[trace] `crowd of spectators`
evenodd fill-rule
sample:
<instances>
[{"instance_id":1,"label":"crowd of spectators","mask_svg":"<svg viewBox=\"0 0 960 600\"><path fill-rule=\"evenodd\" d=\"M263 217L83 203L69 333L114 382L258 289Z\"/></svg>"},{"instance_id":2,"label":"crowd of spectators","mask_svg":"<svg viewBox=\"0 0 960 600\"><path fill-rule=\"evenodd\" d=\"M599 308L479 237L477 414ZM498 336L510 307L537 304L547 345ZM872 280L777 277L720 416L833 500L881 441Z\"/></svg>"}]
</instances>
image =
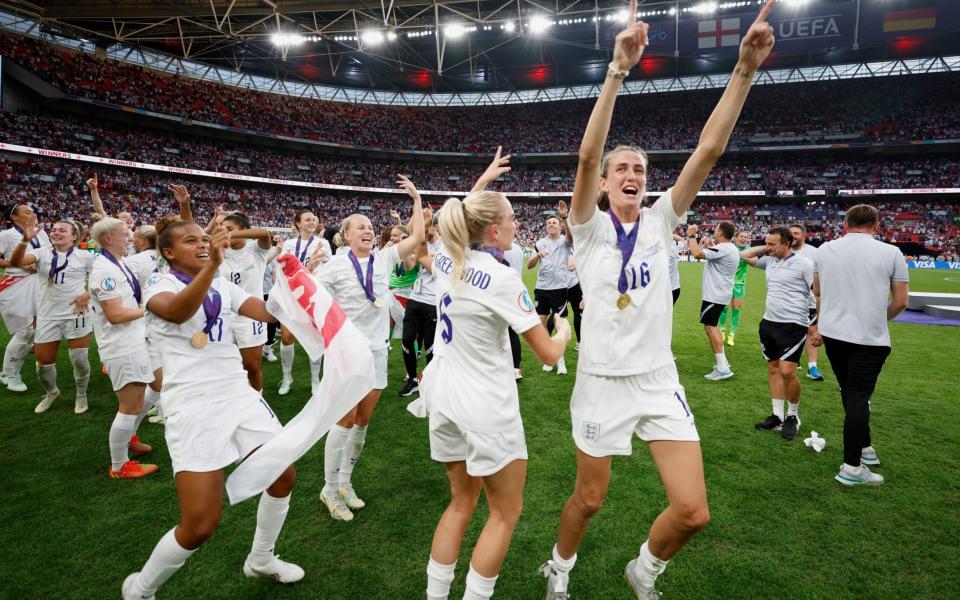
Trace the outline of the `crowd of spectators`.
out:
<instances>
[{"instance_id":1,"label":"crowd of spectators","mask_svg":"<svg viewBox=\"0 0 960 600\"><path fill-rule=\"evenodd\" d=\"M32 38L0 33L0 52L69 94L185 118L269 133L345 144L400 149L488 153L499 144L513 152L576 152L594 99L467 108L397 108L321 101L216 84L152 70L58 47ZM960 77L952 73L810 83L758 86L751 93L731 141L731 147L808 143L960 139ZM692 149L722 90L627 95L618 101L609 137L611 143L634 143L650 150Z\"/></svg>"},{"instance_id":2,"label":"crowd of spectators","mask_svg":"<svg viewBox=\"0 0 960 600\"><path fill-rule=\"evenodd\" d=\"M82 120L75 117L0 113L0 142L134 161L226 173L321 183L381 188L394 186L398 172L411 177L421 189L444 191L468 188L484 167L483 163L425 163L342 159L301 151L296 152L209 139L191 138L167 132ZM709 191L724 190L863 189L883 188L960 187L960 163L953 155L919 155L907 159L873 158L838 154L798 153L758 157L731 153L713 170L703 189ZM537 164L531 159L516 158L513 171L504 175L493 187L505 192L571 192L575 176L575 163L547 165ZM648 189L665 190L677 179L682 163L657 161L648 171Z\"/></svg>"},{"instance_id":3,"label":"crowd of spectators","mask_svg":"<svg viewBox=\"0 0 960 600\"><path fill-rule=\"evenodd\" d=\"M391 211L396 210L407 219L409 215L409 200L403 195L386 196L333 191L309 191L281 186L246 185L241 182L206 179L174 179L169 175L121 169L106 169L98 172L100 192L109 213L130 212L137 224L153 222L163 215L176 211L176 204L167 189L171 183L185 183L190 191L197 221L206 223L219 205L244 212L257 227L290 228L295 212L305 208L313 210L326 228L336 228L349 213L361 212L369 216L377 231L392 224ZM65 217L89 223L91 206L85 180L93 173L77 163L46 158L27 162L13 162L0 157L0 206L27 203L34 207L44 224ZM812 202L809 198L745 203L706 197L697 201L688 217L690 222L710 225L722 220L731 220L759 244L770 225L797 222L804 222L816 244L842 235L844 207L860 199L834 199ZM886 241L919 244L927 248L931 257L948 260L960 260L960 204L941 199L873 203L880 209L881 221L878 236ZM535 199L513 198L513 204L519 223L518 242L527 248L545 234L544 219L555 210L555 202ZM437 210L442 205L443 197L427 199Z\"/></svg>"}]
</instances>

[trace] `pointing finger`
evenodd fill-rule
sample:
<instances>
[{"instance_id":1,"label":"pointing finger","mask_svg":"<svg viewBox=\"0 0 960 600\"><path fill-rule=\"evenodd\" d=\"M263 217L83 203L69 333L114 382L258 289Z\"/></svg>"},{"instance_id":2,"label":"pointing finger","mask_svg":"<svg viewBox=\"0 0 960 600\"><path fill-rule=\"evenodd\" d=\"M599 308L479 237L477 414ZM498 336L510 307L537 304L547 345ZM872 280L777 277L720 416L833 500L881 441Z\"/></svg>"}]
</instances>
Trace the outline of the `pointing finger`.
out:
<instances>
[{"instance_id":1,"label":"pointing finger","mask_svg":"<svg viewBox=\"0 0 960 600\"><path fill-rule=\"evenodd\" d=\"M777 2L777 0L767 0L766 4L762 8L755 21L755 23L765 22L768 15L771 11Z\"/></svg>"}]
</instances>

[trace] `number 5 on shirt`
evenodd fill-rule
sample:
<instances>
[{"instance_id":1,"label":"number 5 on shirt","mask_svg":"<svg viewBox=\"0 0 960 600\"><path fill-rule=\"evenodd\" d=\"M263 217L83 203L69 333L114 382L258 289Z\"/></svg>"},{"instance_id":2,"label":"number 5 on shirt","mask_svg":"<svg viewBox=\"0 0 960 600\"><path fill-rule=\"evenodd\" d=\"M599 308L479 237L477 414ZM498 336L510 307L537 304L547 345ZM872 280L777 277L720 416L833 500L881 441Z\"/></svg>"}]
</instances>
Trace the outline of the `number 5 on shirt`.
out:
<instances>
[{"instance_id":1,"label":"number 5 on shirt","mask_svg":"<svg viewBox=\"0 0 960 600\"><path fill-rule=\"evenodd\" d=\"M443 327L441 331L441 337L445 344L449 344L453 339L452 323L444 310L451 304L452 300L449 293L443 295L439 304L440 320Z\"/></svg>"}]
</instances>

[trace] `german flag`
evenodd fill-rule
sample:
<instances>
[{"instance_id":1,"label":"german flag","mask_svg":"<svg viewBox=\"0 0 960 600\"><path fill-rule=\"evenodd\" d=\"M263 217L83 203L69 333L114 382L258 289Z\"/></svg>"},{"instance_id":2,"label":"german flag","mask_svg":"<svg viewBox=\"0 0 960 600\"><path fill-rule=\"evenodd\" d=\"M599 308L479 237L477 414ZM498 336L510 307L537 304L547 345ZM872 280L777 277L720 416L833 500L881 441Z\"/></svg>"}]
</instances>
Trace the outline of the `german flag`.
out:
<instances>
[{"instance_id":1,"label":"german flag","mask_svg":"<svg viewBox=\"0 0 960 600\"><path fill-rule=\"evenodd\" d=\"M883 32L887 33L928 29L933 29L936 25L936 7L931 7L911 10L893 11L889 11L885 13L883 26Z\"/></svg>"}]
</instances>

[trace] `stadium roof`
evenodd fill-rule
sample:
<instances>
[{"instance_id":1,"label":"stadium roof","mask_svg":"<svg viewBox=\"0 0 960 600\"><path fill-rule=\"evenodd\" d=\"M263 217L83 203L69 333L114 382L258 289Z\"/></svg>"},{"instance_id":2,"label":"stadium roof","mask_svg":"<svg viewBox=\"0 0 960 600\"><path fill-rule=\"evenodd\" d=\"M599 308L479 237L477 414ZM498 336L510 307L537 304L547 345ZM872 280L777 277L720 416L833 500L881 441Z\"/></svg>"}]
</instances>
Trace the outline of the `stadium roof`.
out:
<instances>
[{"instance_id":1,"label":"stadium roof","mask_svg":"<svg viewBox=\"0 0 960 600\"><path fill-rule=\"evenodd\" d=\"M313 84L405 92L449 93L495 91L588 85L602 80L615 35L625 18L627 0L282 0L62 0L44 1L0 0L0 9L37 21L46 32L90 40L99 46L134 46L244 73ZM898 0L898 12L887 11L884 3L849 0L782 0L776 12L779 42L769 67L792 67L950 54L960 50L960 20L948 6L953 0L916 0L927 8L912 10L913 0ZM652 39L639 69L642 78L656 78L726 72L736 57L736 40L752 18L761 0L718 2L672 1L641 1L640 17L651 23Z\"/></svg>"}]
</instances>

